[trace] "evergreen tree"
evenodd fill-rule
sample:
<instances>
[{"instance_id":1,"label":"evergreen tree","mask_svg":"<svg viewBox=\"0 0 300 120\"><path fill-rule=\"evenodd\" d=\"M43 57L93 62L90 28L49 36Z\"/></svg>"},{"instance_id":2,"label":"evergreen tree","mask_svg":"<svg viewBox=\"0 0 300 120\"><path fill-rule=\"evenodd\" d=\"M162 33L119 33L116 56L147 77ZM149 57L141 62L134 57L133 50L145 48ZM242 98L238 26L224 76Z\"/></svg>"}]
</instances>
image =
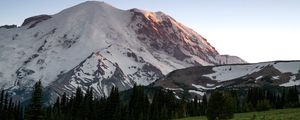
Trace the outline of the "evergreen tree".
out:
<instances>
[{"instance_id":1,"label":"evergreen tree","mask_svg":"<svg viewBox=\"0 0 300 120\"><path fill-rule=\"evenodd\" d=\"M187 103L185 98L184 95L180 101L179 106L179 115L180 119L182 117L187 117Z\"/></svg>"},{"instance_id":2,"label":"evergreen tree","mask_svg":"<svg viewBox=\"0 0 300 120\"><path fill-rule=\"evenodd\" d=\"M0 100L0 116L3 108L3 105L4 101L3 103L4 99L4 90L1 91Z\"/></svg>"},{"instance_id":3,"label":"evergreen tree","mask_svg":"<svg viewBox=\"0 0 300 120\"><path fill-rule=\"evenodd\" d=\"M119 120L121 118L120 113L120 98L118 88L114 87L112 87L110 95L107 99L105 114L105 118L103 119L110 120Z\"/></svg>"},{"instance_id":4,"label":"evergreen tree","mask_svg":"<svg viewBox=\"0 0 300 120\"><path fill-rule=\"evenodd\" d=\"M96 118L100 119L104 119L106 116L105 117L106 108L106 104L107 100L104 98L100 98L99 100L95 101L95 113L97 113L96 116Z\"/></svg>"},{"instance_id":5,"label":"evergreen tree","mask_svg":"<svg viewBox=\"0 0 300 120\"><path fill-rule=\"evenodd\" d=\"M271 108L269 100L265 99L263 100L258 100L256 108L257 111L265 111L270 109Z\"/></svg>"},{"instance_id":6,"label":"evergreen tree","mask_svg":"<svg viewBox=\"0 0 300 120\"><path fill-rule=\"evenodd\" d=\"M4 96L4 90L1 91L0 100L0 118L3 118L4 113L3 106L4 102L3 104Z\"/></svg>"},{"instance_id":7,"label":"evergreen tree","mask_svg":"<svg viewBox=\"0 0 300 120\"><path fill-rule=\"evenodd\" d=\"M133 93L132 94L129 103L129 118L132 120L147 120L149 116L148 117L149 107L150 102L149 104L148 98L145 94L144 92L144 88L142 86L138 86L134 85L133 89Z\"/></svg>"},{"instance_id":8,"label":"evergreen tree","mask_svg":"<svg viewBox=\"0 0 300 120\"><path fill-rule=\"evenodd\" d=\"M299 99L298 92L296 86L288 88L287 98L286 107L298 107L299 105Z\"/></svg>"},{"instance_id":9,"label":"evergreen tree","mask_svg":"<svg viewBox=\"0 0 300 120\"><path fill-rule=\"evenodd\" d=\"M7 113L7 118L10 119L14 119L14 113L13 115L14 111L14 105L12 99L11 97L9 100L7 111L6 115Z\"/></svg>"},{"instance_id":10,"label":"evergreen tree","mask_svg":"<svg viewBox=\"0 0 300 120\"><path fill-rule=\"evenodd\" d=\"M28 120L43 120L44 118L44 114L42 108L42 88L41 81L37 81L39 82L35 83L33 91L31 100L26 113L25 115L25 119Z\"/></svg>"},{"instance_id":11,"label":"evergreen tree","mask_svg":"<svg viewBox=\"0 0 300 120\"><path fill-rule=\"evenodd\" d=\"M280 95L277 95L275 101L275 108L278 109L283 109L283 106L284 104Z\"/></svg>"},{"instance_id":12,"label":"evergreen tree","mask_svg":"<svg viewBox=\"0 0 300 120\"><path fill-rule=\"evenodd\" d=\"M198 111L199 113L199 109L198 106L199 108L198 103L198 99L197 95L195 95L193 101L191 103L191 110L190 108L191 112L191 116L199 116Z\"/></svg>"},{"instance_id":13,"label":"evergreen tree","mask_svg":"<svg viewBox=\"0 0 300 120\"><path fill-rule=\"evenodd\" d=\"M201 115L206 115L207 111L208 103L206 94L204 94L202 98L201 109Z\"/></svg>"},{"instance_id":14,"label":"evergreen tree","mask_svg":"<svg viewBox=\"0 0 300 120\"><path fill-rule=\"evenodd\" d=\"M208 120L228 119L233 118L233 108L232 97L228 94L224 94L224 95L220 92L217 91L212 93L210 98L208 104L207 116Z\"/></svg>"},{"instance_id":15,"label":"evergreen tree","mask_svg":"<svg viewBox=\"0 0 300 120\"><path fill-rule=\"evenodd\" d=\"M61 109L62 113L66 113L67 111L67 107L66 109L67 105L67 98L66 93L63 93L63 94L60 101L61 101L60 105L62 110Z\"/></svg>"},{"instance_id":16,"label":"evergreen tree","mask_svg":"<svg viewBox=\"0 0 300 120\"><path fill-rule=\"evenodd\" d=\"M77 87L75 95L73 99L72 98L71 108L71 112L73 115L72 114L72 119L77 120L83 119L82 118L82 113L81 115L82 111L79 109L81 109L80 106L81 108L83 98L83 94L81 88L79 87Z\"/></svg>"},{"instance_id":17,"label":"evergreen tree","mask_svg":"<svg viewBox=\"0 0 300 120\"><path fill-rule=\"evenodd\" d=\"M8 101L9 97L7 96L9 96L7 92L6 91L5 95L3 103L4 101L3 106L2 110L5 111L3 113L4 115L2 116L7 117L8 107Z\"/></svg>"},{"instance_id":18,"label":"evergreen tree","mask_svg":"<svg viewBox=\"0 0 300 120\"><path fill-rule=\"evenodd\" d=\"M230 92L226 92L222 94L224 95L223 96L225 101L223 107L224 107L223 110L224 111L222 117L222 118L229 119L233 118L234 117L234 113L236 108L235 107L235 103L236 105L234 98L233 100L232 94L228 93Z\"/></svg>"}]
</instances>

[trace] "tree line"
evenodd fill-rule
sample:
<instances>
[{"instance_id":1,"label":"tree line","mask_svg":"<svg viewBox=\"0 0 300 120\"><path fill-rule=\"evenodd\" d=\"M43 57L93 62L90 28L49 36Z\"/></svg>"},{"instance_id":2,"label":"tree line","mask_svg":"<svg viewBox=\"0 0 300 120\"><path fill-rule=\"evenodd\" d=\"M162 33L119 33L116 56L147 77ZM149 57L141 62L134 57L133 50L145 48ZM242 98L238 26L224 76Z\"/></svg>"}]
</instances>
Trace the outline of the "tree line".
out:
<instances>
[{"instance_id":1,"label":"tree line","mask_svg":"<svg viewBox=\"0 0 300 120\"><path fill-rule=\"evenodd\" d=\"M231 89L223 90L216 90L212 92L208 101L208 105L205 113L208 119L208 120L225 119L229 119L234 117L234 113L238 113L258 111L266 111L272 109L276 109L291 108L300 107L299 94L296 86L287 88L281 87L274 89L259 87L248 88L247 90L229 90ZM190 107L192 111L202 111L198 109L192 109L196 107ZM198 116L202 114L196 114L191 114L191 116ZM204 104L199 102L198 105Z\"/></svg>"},{"instance_id":2,"label":"tree line","mask_svg":"<svg viewBox=\"0 0 300 120\"><path fill-rule=\"evenodd\" d=\"M22 120L23 118L22 107L20 103L21 102L14 102L12 98L10 97L8 93L3 90L1 91L0 100L0 119L7 120Z\"/></svg>"},{"instance_id":3,"label":"tree line","mask_svg":"<svg viewBox=\"0 0 300 120\"><path fill-rule=\"evenodd\" d=\"M19 102L15 102L10 98L8 94L3 91L1 92L0 101L0 118L4 120L84 120L166 120L194 116L206 116L210 120L234 118L234 113L256 111L260 111L272 109L278 109L296 107L300 107L299 102L298 92L296 87L284 88L274 91L262 88L251 88L242 91L236 90L217 90L210 92L201 97L196 96L192 99L187 99L183 97L180 99L176 98L173 92L163 89L159 89L155 90L154 94L150 96L145 91L145 87L135 85L131 91L127 101L121 100L121 96L120 93L116 87L112 87L110 95L99 99L94 98L93 89L89 89L84 93L79 86L73 96L69 96L65 94L58 98L53 105L43 106L42 100L43 96L41 81L39 81L34 86L30 103L26 106L22 106Z\"/></svg>"}]
</instances>

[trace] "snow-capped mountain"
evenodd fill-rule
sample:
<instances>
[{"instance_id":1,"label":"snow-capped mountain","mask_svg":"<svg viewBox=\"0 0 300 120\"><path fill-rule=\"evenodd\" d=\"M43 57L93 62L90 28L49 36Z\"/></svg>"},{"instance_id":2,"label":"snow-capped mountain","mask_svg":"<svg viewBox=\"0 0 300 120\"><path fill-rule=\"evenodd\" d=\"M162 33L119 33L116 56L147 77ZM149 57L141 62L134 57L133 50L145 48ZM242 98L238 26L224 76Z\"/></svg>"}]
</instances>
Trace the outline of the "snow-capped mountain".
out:
<instances>
[{"instance_id":1,"label":"snow-capped mountain","mask_svg":"<svg viewBox=\"0 0 300 120\"><path fill-rule=\"evenodd\" d=\"M32 84L36 81L41 80L44 86L50 91L52 95L59 95L65 92L72 94L78 86L85 90L89 87L92 87L97 95L102 96L107 96L112 86L116 86L121 90L125 90L130 88L135 84L147 85L162 77L173 70L198 65L211 65L241 63L245 63L245 61L235 56L221 55L207 41L207 40L194 31L178 22L169 16L161 12L150 12L137 9L121 10L113 7L103 2L89 1L64 10L54 15L41 15L27 18L20 27L12 26L6 26L0 27L0 88L11 90L13 94L25 96Z\"/></svg>"},{"instance_id":2,"label":"snow-capped mountain","mask_svg":"<svg viewBox=\"0 0 300 120\"><path fill-rule=\"evenodd\" d=\"M274 86L282 86L287 87L296 85L300 85L300 61L277 61L273 62L267 62L251 64L234 64L228 65L206 66L192 67L173 71L164 77L152 84L152 85L157 86L161 86L167 89L172 90L178 94L183 94L185 91L194 94L202 96L206 91L211 90L222 87L225 88L240 88L251 87Z\"/></svg>"}]
</instances>

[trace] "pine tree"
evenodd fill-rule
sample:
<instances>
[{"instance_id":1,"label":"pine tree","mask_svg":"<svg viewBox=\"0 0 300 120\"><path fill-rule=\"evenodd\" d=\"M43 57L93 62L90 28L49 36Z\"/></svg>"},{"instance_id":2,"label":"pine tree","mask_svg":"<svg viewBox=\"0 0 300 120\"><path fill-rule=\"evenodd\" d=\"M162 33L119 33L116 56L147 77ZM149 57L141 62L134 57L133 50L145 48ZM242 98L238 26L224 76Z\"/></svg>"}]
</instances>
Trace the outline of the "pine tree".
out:
<instances>
[{"instance_id":1,"label":"pine tree","mask_svg":"<svg viewBox=\"0 0 300 120\"><path fill-rule=\"evenodd\" d=\"M269 100L265 99L263 100L258 100L256 108L257 111L265 111L270 109L271 108Z\"/></svg>"},{"instance_id":2,"label":"pine tree","mask_svg":"<svg viewBox=\"0 0 300 120\"><path fill-rule=\"evenodd\" d=\"M3 106L4 96L4 90L1 91L0 100L0 112L1 112ZM0 113L0 114L1 114L2 113Z\"/></svg>"},{"instance_id":3,"label":"pine tree","mask_svg":"<svg viewBox=\"0 0 300 120\"><path fill-rule=\"evenodd\" d=\"M6 91L3 103L3 108L2 109L4 112L3 113L5 117L8 115L6 114L8 109L8 98L9 100L8 96L9 96L7 92Z\"/></svg>"},{"instance_id":4,"label":"pine tree","mask_svg":"<svg viewBox=\"0 0 300 120\"><path fill-rule=\"evenodd\" d=\"M15 116L15 120L23 120L23 109L21 105L20 101L18 101L15 107L15 111L14 116Z\"/></svg>"},{"instance_id":5,"label":"pine tree","mask_svg":"<svg viewBox=\"0 0 300 120\"><path fill-rule=\"evenodd\" d=\"M278 109L283 109L283 107L284 103L282 98L283 94L282 95L278 94L277 93L275 100L275 108Z\"/></svg>"},{"instance_id":6,"label":"pine tree","mask_svg":"<svg viewBox=\"0 0 300 120\"><path fill-rule=\"evenodd\" d=\"M179 106L179 115L180 119L182 117L187 117L187 103L185 98L184 95L180 101Z\"/></svg>"},{"instance_id":7,"label":"pine tree","mask_svg":"<svg viewBox=\"0 0 300 120\"><path fill-rule=\"evenodd\" d=\"M89 107L87 108L89 108L88 111L89 111L88 114L88 119L92 120L96 119L95 106L94 99L93 95L94 97L93 93L93 89L91 88L89 88L87 93L86 96L86 102Z\"/></svg>"},{"instance_id":8,"label":"pine tree","mask_svg":"<svg viewBox=\"0 0 300 120\"><path fill-rule=\"evenodd\" d=\"M73 115L71 117L76 120L80 120L82 118L82 114L80 113L82 113L81 108L83 98L83 94L81 88L79 87L77 87L76 92L71 105L71 112Z\"/></svg>"},{"instance_id":9,"label":"pine tree","mask_svg":"<svg viewBox=\"0 0 300 120\"><path fill-rule=\"evenodd\" d=\"M54 116L53 115L54 119L58 119L62 117L61 113L62 115L61 110L60 101L59 96L56 100L55 104L53 106L52 111L53 109L52 113Z\"/></svg>"},{"instance_id":10,"label":"pine tree","mask_svg":"<svg viewBox=\"0 0 300 120\"><path fill-rule=\"evenodd\" d=\"M193 116L199 116L198 111L199 113L198 104L198 99L197 95L195 95L193 100L190 104L190 115Z\"/></svg>"},{"instance_id":11,"label":"pine tree","mask_svg":"<svg viewBox=\"0 0 300 120\"><path fill-rule=\"evenodd\" d=\"M150 119L153 120L160 120L160 116L159 118L160 113L159 108L159 104L158 97L159 97L157 92L156 92L153 97L153 98L150 110Z\"/></svg>"},{"instance_id":12,"label":"pine tree","mask_svg":"<svg viewBox=\"0 0 300 120\"><path fill-rule=\"evenodd\" d=\"M206 115L207 111L208 103L206 94L204 94L202 98L201 109L201 113L202 115Z\"/></svg>"},{"instance_id":13,"label":"pine tree","mask_svg":"<svg viewBox=\"0 0 300 120\"><path fill-rule=\"evenodd\" d=\"M107 99L105 112L104 117L104 119L109 120L119 120L121 117L120 109L121 111L120 104L120 98L118 88L114 87L112 87L110 95Z\"/></svg>"},{"instance_id":14,"label":"pine tree","mask_svg":"<svg viewBox=\"0 0 300 120\"><path fill-rule=\"evenodd\" d=\"M129 118L133 120L147 120L148 118L149 107L148 107L150 103L149 104L148 98L145 94L144 92L144 88L142 86L138 86L134 85L133 90L133 92L130 98L129 105Z\"/></svg>"},{"instance_id":15,"label":"pine tree","mask_svg":"<svg viewBox=\"0 0 300 120\"><path fill-rule=\"evenodd\" d=\"M231 94L227 92L223 93L223 96L225 100L225 102L223 110L224 111L223 114L222 118L229 119L233 118L234 117L234 113L236 108L235 107L235 103L236 105L234 98L233 100L232 94Z\"/></svg>"},{"instance_id":16,"label":"pine tree","mask_svg":"<svg viewBox=\"0 0 300 120\"><path fill-rule=\"evenodd\" d=\"M4 114L3 105L4 107L4 101L3 103L4 99L4 90L1 91L0 100L0 118L3 118Z\"/></svg>"},{"instance_id":17,"label":"pine tree","mask_svg":"<svg viewBox=\"0 0 300 120\"><path fill-rule=\"evenodd\" d=\"M298 92L296 86L288 88L287 97L286 107L298 107L299 105L299 99Z\"/></svg>"},{"instance_id":18,"label":"pine tree","mask_svg":"<svg viewBox=\"0 0 300 120\"><path fill-rule=\"evenodd\" d=\"M33 91L31 100L26 113L25 115L25 119L28 120L43 120L44 118L44 114L42 108L42 88L41 81L37 81L39 82L35 83Z\"/></svg>"},{"instance_id":19,"label":"pine tree","mask_svg":"<svg viewBox=\"0 0 300 120\"><path fill-rule=\"evenodd\" d=\"M208 120L228 119L233 118L233 108L232 97L228 94L224 94L224 95L220 92L217 91L212 93L210 98L208 104L207 116Z\"/></svg>"},{"instance_id":20,"label":"pine tree","mask_svg":"<svg viewBox=\"0 0 300 120\"><path fill-rule=\"evenodd\" d=\"M14 108L14 104L11 97L10 97L7 110L7 118L10 119L14 119L14 114L13 116Z\"/></svg>"},{"instance_id":21,"label":"pine tree","mask_svg":"<svg viewBox=\"0 0 300 120\"><path fill-rule=\"evenodd\" d=\"M60 101L61 101L60 105L63 113L66 113L67 111L67 107L66 109L67 105L67 98L66 93L63 93L63 94Z\"/></svg>"}]
</instances>

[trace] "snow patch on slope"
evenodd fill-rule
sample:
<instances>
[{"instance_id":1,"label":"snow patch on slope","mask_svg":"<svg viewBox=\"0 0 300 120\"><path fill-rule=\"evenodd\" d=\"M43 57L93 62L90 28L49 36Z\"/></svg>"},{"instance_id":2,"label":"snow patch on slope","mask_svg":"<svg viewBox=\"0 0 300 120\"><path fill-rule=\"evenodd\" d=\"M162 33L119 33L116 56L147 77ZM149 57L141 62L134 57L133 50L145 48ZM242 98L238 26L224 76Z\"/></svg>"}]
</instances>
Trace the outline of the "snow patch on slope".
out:
<instances>
[{"instance_id":1,"label":"snow patch on slope","mask_svg":"<svg viewBox=\"0 0 300 120\"><path fill-rule=\"evenodd\" d=\"M201 96L204 96L205 92L198 91L194 90L188 90L189 93L193 93L197 94Z\"/></svg>"},{"instance_id":2,"label":"snow patch on slope","mask_svg":"<svg viewBox=\"0 0 300 120\"><path fill-rule=\"evenodd\" d=\"M277 64L273 64L275 65L273 66L281 72L284 73L291 72L293 74L299 73L300 69L300 62L281 62Z\"/></svg>"},{"instance_id":3,"label":"snow patch on slope","mask_svg":"<svg viewBox=\"0 0 300 120\"><path fill-rule=\"evenodd\" d=\"M292 76L290 80L289 81L289 82L279 85L282 86L287 87L291 86L300 85L300 80L296 80L296 76Z\"/></svg>"},{"instance_id":4,"label":"snow patch on slope","mask_svg":"<svg viewBox=\"0 0 300 120\"><path fill-rule=\"evenodd\" d=\"M201 85L192 84L192 86L198 89L207 90L211 90L215 89L219 87L221 87L221 85L215 86L213 88L212 84L209 84L209 87L205 87Z\"/></svg>"},{"instance_id":5,"label":"snow patch on slope","mask_svg":"<svg viewBox=\"0 0 300 120\"><path fill-rule=\"evenodd\" d=\"M164 89L175 91L185 91L181 88L166 88Z\"/></svg>"},{"instance_id":6,"label":"snow patch on slope","mask_svg":"<svg viewBox=\"0 0 300 120\"><path fill-rule=\"evenodd\" d=\"M271 64L272 63L258 63L260 64L248 65L236 65L218 66L213 68L214 73L205 75L202 75L211 78L213 80L217 80L221 82L222 81L231 80L237 78L254 73L259 71L265 67Z\"/></svg>"},{"instance_id":7,"label":"snow patch on slope","mask_svg":"<svg viewBox=\"0 0 300 120\"><path fill-rule=\"evenodd\" d=\"M224 81L231 80L245 76L252 74L261 70L268 66L274 67L276 69L282 73L287 73L298 74L300 70L300 62L266 62L264 63L251 64L239 65L233 65L219 66L213 67L213 69L214 73L203 75L204 76L208 77L213 80L216 80L220 82ZM259 76L255 79L257 80L263 78L263 76ZM279 79L279 77L278 76L274 76L274 79Z\"/></svg>"}]
</instances>

